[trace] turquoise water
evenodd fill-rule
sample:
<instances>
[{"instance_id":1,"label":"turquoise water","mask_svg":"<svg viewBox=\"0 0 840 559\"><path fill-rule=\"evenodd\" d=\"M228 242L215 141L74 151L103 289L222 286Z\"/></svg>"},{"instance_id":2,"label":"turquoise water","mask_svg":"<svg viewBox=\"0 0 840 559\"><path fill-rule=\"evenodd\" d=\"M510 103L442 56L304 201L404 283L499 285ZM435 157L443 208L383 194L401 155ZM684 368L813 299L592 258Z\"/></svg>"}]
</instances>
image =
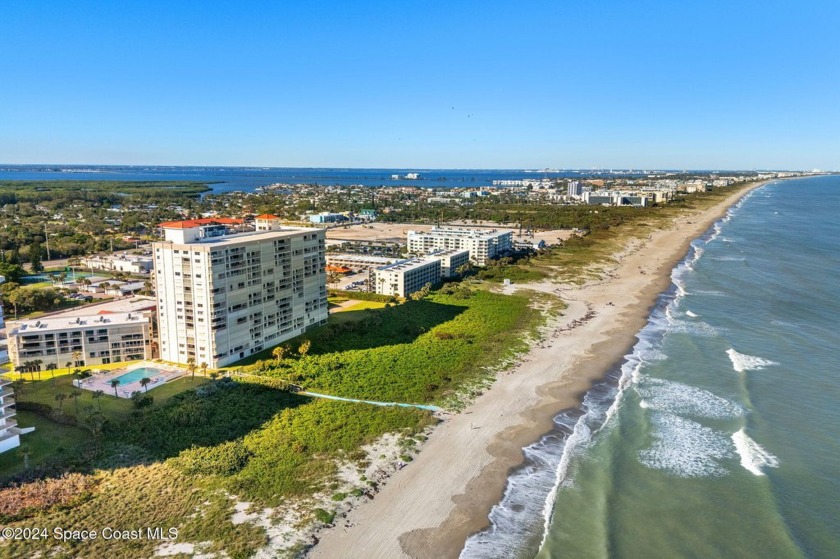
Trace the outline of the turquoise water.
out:
<instances>
[{"instance_id":1,"label":"turquoise water","mask_svg":"<svg viewBox=\"0 0 840 559\"><path fill-rule=\"evenodd\" d=\"M526 450L527 464L512 474L503 500L491 513L491 528L471 537L461 557L726 557L819 558L840 557L840 287L840 176L772 183L750 194L704 237L694 242L690 255L672 274L674 286L664 294L626 363L587 395L582 409L558 415L554 432Z\"/></svg>"},{"instance_id":2,"label":"turquoise water","mask_svg":"<svg viewBox=\"0 0 840 559\"><path fill-rule=\"evenodd\" d=\"M151 379L156 375L158 375L164 372L163 370L151 367L142 367L119 376L120 377L114 377L119 380L121 385L124 385L139 381L143 378L147 378Z\"/></svg>"}]
</instances>

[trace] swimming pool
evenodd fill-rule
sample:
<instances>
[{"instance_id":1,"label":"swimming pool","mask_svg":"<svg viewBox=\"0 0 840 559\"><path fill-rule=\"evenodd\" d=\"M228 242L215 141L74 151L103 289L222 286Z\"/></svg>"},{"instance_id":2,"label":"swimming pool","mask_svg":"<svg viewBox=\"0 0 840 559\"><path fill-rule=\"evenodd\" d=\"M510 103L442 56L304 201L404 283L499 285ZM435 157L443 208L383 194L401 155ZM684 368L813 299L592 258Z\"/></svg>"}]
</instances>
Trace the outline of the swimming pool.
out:
<instances>
[{"instance_id":1,"label":"swimming pool","mask_svg":"<svg viewBox=\"0 0 840 559\"><path fill-rule=\"evenodd\" d=\"M114 378L120 381L120 385L126 385L140 380L143 378L147 378L151 379L155 376L164 372L163 370L152 367L141 367Z\"/></svg>"}]
</instances>

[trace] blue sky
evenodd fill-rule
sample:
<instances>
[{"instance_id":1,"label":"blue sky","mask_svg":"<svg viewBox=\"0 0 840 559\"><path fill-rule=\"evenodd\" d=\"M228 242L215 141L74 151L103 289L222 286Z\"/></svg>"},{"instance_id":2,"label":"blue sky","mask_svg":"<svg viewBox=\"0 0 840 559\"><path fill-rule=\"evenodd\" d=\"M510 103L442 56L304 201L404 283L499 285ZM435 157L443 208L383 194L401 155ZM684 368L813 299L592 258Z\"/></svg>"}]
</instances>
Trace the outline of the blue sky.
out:
<instances>
[{"instance_id":1,"label":"blue sky","mask_svg":"<svg viewBox=\"0 0 840 559\"><path fill-rule=\"evenodd\" d=\"M459 168L753 168L840 169L840 1L787 1L496 1L309 2L137 1L117 2L2 0L0 14L0 163L64 163Z\"/></svg>"}]
</instances>

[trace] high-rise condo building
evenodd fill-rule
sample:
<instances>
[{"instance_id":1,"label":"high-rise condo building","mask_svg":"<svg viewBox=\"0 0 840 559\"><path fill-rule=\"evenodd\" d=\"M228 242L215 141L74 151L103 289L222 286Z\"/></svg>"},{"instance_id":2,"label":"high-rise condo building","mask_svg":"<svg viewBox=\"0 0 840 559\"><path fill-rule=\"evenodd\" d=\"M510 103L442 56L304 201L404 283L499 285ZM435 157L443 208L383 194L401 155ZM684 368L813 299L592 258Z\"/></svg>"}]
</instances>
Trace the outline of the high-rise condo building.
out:
<instances>
[{"instance_id":1,"label":"high-rise condo building","mask_svg":"<svg viewBox=\"0 0 840 559\"><path fill-rule=\"evenodd\" d=\"M161 359L184 364L192 358L197 365L204 363L213 368L227 365L301 334L311 327L325 323L328 317L325 262L325 231L320 229L280 227L279 222L266 223L266 229L248 233L229 234L228 226L232 220L210 218L161 223L166 241L154 243L156 293L158 301L158 324Z\"/></svg>"}]
</instances>

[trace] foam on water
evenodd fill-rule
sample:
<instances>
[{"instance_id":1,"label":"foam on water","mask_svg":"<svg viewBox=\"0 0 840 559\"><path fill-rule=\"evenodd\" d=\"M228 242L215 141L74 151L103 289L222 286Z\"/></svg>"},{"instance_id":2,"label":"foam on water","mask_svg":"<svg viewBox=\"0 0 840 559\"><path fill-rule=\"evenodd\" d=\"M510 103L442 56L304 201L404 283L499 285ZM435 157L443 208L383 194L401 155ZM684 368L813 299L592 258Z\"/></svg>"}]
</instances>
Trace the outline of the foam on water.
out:
<instances>
[{"instance_id":1,"label":"foam on water","mask_svg":"<svg viewBox=\"0 0 840 559\"><path fill-rule=\"evenodd\" d=\"M742 407L730 401L705 390L678 382L655 378L648 378L636 386L636 391L644 398L645 408L679 414L718 419L734 418L742 416L746 413Z\"/></svg>"},{"instance_id":2,"label":"foam on water","mask_svg":"<svg viewBox=\"0 0 840 559\"><path fill-rule=\"evenodd\" d=\"M692 318L697 318L699 315L689 310L688 310L684 313L688 316Z\"/></svg>"},{"instance_id":3,"label":"foam on water","mask_svg":"<svg viewBox=\"0 0 840 559\"><path fill-rule=\"evenodd\" d=\"M693 336L710 337L718 336L721 332L716 328L703 321L695 321L675 320L669 329L669 333L676 334L685 334Z\"/></svg>"},{"instance_id":4,"label":"foam on water","mask_svg":"<svg viewBox=\"0 0 840 559\"><path fill-rule=\"evenodd\" d=\"M639 334L637 343L620 368L588 391L580 409L564 412L555 417L555 429L537 442L523 449L525 463L510 474L502 499L489 513L489 527L469 537L461 553L461 559L517 556L526 547L540 541L545 544L559 490L574 487L572 466L578 457L587 453L597 433L611 429L623 401L624 392L644 380L643 369L649 363L668 359L661 349L663 337L670 332L707 337L719 335L719 331L689 311L684 314L691 320L681 320L677 311L681 300L686 296L685 278L693 272L693 266L704 254L704 246L719 236L725 223L731 215L731 210L706 236L692 243L684 260L671 271L672 291L664 295ZM651 408L656 442L639 455L644 464L684 477L726 474L716 460L733 456L732 441L727 437L690 420L675 415L670 411L711 418L731 418L745 414L742 408L709 392L678 383L658 384L655 379L645 390L650 390L639 405Z\"/></svg>"},{"instance_id":5,"label":"foam on water","mask_svg":"<svg viewBox=\"0 0 840 559\"><path fill-rule=\"evenodd\" d=\"M661 470L678 477L708 477L725 475L729 472L718 461L734 457L732 441L723 434L688 419L667 412L652 412L651 420L655 442L639 453L639 461L649 468Z\"/></svg>"},{"instance_id":6,"label":"foam on water","mask_svg":"<svg viewBox=\"0 0 840 559\"><path fill-rule=\"evenodd\" d=\"M563 413L554 418L556 430L524 449L525 463L510 476L500 503L494 506L489 515L490 527L469 537L461 553L460 558L504 558L513 556L526 539L538 537L546 531L557 489L566 477L568 467L574 454L583 451L591 437L591 433L586 423L572 413ZM532 522L541 518L545 519L545 527Z\"/></svg>"},{"instance_id":7,"label":"foam on water","mask_svg":"<svg viewBox=\"0 0 840 559\"><path fill-rule=\"evenodd\" d=\"M732 440L739 456L741 465L756 476L761 476L766 475L761 468L770 467L775 468L779 466L779 462L777 458L762 447L745 433L745 429L743 428L732 435Z\"/></svg>"},{"instance_id":8,"label":"foam on water","mask_svg":"<svg viewBox=\"0 0 840 559\"><path fill-rule=\"evenodd\" d=\"M779 365L776 362L756 356L752 356L740 353L731 347L726 353L729 357L736 372L743 372L747 371L760 370L770 366Z\"/></svg>"}]
</instances>

